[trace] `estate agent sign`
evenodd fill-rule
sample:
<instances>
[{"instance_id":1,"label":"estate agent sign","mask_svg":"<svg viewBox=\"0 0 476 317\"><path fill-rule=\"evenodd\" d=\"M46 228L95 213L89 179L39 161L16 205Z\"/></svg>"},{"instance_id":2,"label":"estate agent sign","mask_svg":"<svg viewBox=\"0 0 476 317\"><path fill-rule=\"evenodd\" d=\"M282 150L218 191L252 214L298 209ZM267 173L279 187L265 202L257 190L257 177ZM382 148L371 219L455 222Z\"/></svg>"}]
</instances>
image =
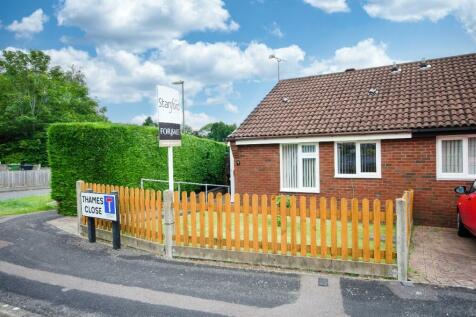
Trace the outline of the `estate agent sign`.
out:
<instances>
[{"instance_id":1,"label":"estate agent sign","mask_svg":"<svg viewBox=\"0 0 476 317\"><path fill-rule=\"evenodd\" d=\"M157 85L157 101L159 121L159 146L164 147L177 146L181 146L181 133L182 111L179 93L178 91L169 87Z\"/></svg>"}]
</instances>

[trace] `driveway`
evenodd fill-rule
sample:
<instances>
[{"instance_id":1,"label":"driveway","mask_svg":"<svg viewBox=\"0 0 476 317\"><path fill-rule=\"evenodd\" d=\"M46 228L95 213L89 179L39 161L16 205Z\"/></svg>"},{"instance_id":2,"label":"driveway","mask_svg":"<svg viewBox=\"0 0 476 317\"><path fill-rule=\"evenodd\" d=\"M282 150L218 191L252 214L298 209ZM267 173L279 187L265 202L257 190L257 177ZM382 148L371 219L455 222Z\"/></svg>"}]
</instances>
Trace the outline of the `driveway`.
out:
<instances>
[{"instance_id":1,"label":"driveway","mask_svg":"<svg viewBox=\"0 0 476 317\"><path fill-rule=\"evenodd\" d=\"M464 238L457 236L456 229L421 226L415 226L412 240L413 246L410 255L410 279L413 281L440 285L457 286L476 288L476 237Z\"/></svg>"},{"instance_id":2,"label":"driveway","mask_svg":"<svg viewBox=\"0 0 476 317\"><path fill-rule=\"evenodd\" d=\"M464 288L436 287L422 284L406 287L395 281L376 281L327 275L277 271L273 272L229 267L220 267L181 261L167 261L162 258L132 249L113 250L109 244L90 244L86 240L67 233L51 225L50 221L59 218L54 212L47 212L12 218L0 223L0 317L5 310L29 312L43 316L301 316L476 316L476 291Z\"/></svg>"}]
</instances>

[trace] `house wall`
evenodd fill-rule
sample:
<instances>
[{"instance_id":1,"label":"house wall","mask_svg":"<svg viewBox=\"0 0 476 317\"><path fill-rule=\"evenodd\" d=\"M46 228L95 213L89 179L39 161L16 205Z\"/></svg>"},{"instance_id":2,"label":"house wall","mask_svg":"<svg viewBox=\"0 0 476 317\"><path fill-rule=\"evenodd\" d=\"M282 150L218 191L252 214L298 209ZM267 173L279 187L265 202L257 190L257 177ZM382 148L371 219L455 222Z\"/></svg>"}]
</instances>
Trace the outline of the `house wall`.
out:
<instances>
[{"instance_id":1,"label":"house wall","mask_svg":"<svg viewBox=\"0 0 476 317\"><path fill-rule=\"evenodd\" d=\"M450 181L436 180L436 136L397 140L381 140L382 179L334 178L334 144L330 142L319 143L320 161L320 191L319 195L351 198L388 199L394 199L401 196L405 189L415 189L414 204L414 222L418 224L447 227L454 227L456 222L455 205L457 197L453 190L456 186L463 184L469 186L472 182L464 181ZM231 143L235 162L235 184L237 193L280 194L279 171L279 145L238 145Z\"/></svg>"}]
</instances>

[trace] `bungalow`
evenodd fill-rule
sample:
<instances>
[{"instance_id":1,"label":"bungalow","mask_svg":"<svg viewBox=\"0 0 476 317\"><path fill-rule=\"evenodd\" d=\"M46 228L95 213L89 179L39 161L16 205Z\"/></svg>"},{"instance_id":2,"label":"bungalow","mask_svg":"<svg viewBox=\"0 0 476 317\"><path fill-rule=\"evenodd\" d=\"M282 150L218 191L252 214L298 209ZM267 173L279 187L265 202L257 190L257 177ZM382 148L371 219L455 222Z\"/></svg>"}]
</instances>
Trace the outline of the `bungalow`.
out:
<instances>
[{"instance_id":1,"label":"bungalow","mask_svg":"<svg viewBox=\"0 0 476 317\"><path fill-rule=\"evenodd\" d=\"M337 73L281 80L276 85L229 138L231 147L232 187L237 193L318 195L342 197L393 199L401 195L404 189L415 189L415 223L442 226L454 226L456 220L454 187L462 184L469 185L476 177L476 53L458 56L358 70L352 69Z\"/></svg>"}]
</instances>

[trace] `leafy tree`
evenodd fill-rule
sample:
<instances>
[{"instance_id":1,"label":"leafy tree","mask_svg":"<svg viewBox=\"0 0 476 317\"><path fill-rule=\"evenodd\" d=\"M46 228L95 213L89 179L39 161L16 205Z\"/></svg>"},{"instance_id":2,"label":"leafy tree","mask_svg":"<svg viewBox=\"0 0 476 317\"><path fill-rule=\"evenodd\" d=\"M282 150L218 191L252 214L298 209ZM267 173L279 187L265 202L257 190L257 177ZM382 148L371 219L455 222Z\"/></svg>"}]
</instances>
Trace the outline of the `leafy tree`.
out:
<instances>
[{"instance_id":1,"label":"leafy tree","mask_svg":"<svg viewBox=\"0 0 476 317\"><path fill-rule=\"evenodd\" d=\"M158 124L154 122L152 118L149 115L145 120L143 124L141 125L146 126L150 126L157 127L158 125Z\"/></svg>"},{"instance_id":2,"label":"leafy tree","mask_svg":"<svg viewBox=\"0 0 476 317\"><path fill-rule=\"evenodd\" d=\"M228 136L229 135L236 129L236 124L227 124L223 122L219 121L221 122L210 123L201 128L198 132L198 135L204 137L217 141L224 142Z\"/></svg>"},{"instance_id":3,"label":"leafy tree","mask_svg":"<svg viewBox=\"0 0 476 317\"><path fill-rule=\"evenodd\" d=\"M46 130L49 124L55 122L88 121L106 121L105 113L106 109L99 107L97 101L89 97L88 90L83 74L73 68L65 72L59 67L50 67L50 57L41 51L31 51L27 53L20 51L8 51L4 50L0 59L0 162L24 162L47 164L46 139L47 141Z\"/></svg>"}]
</instances>

